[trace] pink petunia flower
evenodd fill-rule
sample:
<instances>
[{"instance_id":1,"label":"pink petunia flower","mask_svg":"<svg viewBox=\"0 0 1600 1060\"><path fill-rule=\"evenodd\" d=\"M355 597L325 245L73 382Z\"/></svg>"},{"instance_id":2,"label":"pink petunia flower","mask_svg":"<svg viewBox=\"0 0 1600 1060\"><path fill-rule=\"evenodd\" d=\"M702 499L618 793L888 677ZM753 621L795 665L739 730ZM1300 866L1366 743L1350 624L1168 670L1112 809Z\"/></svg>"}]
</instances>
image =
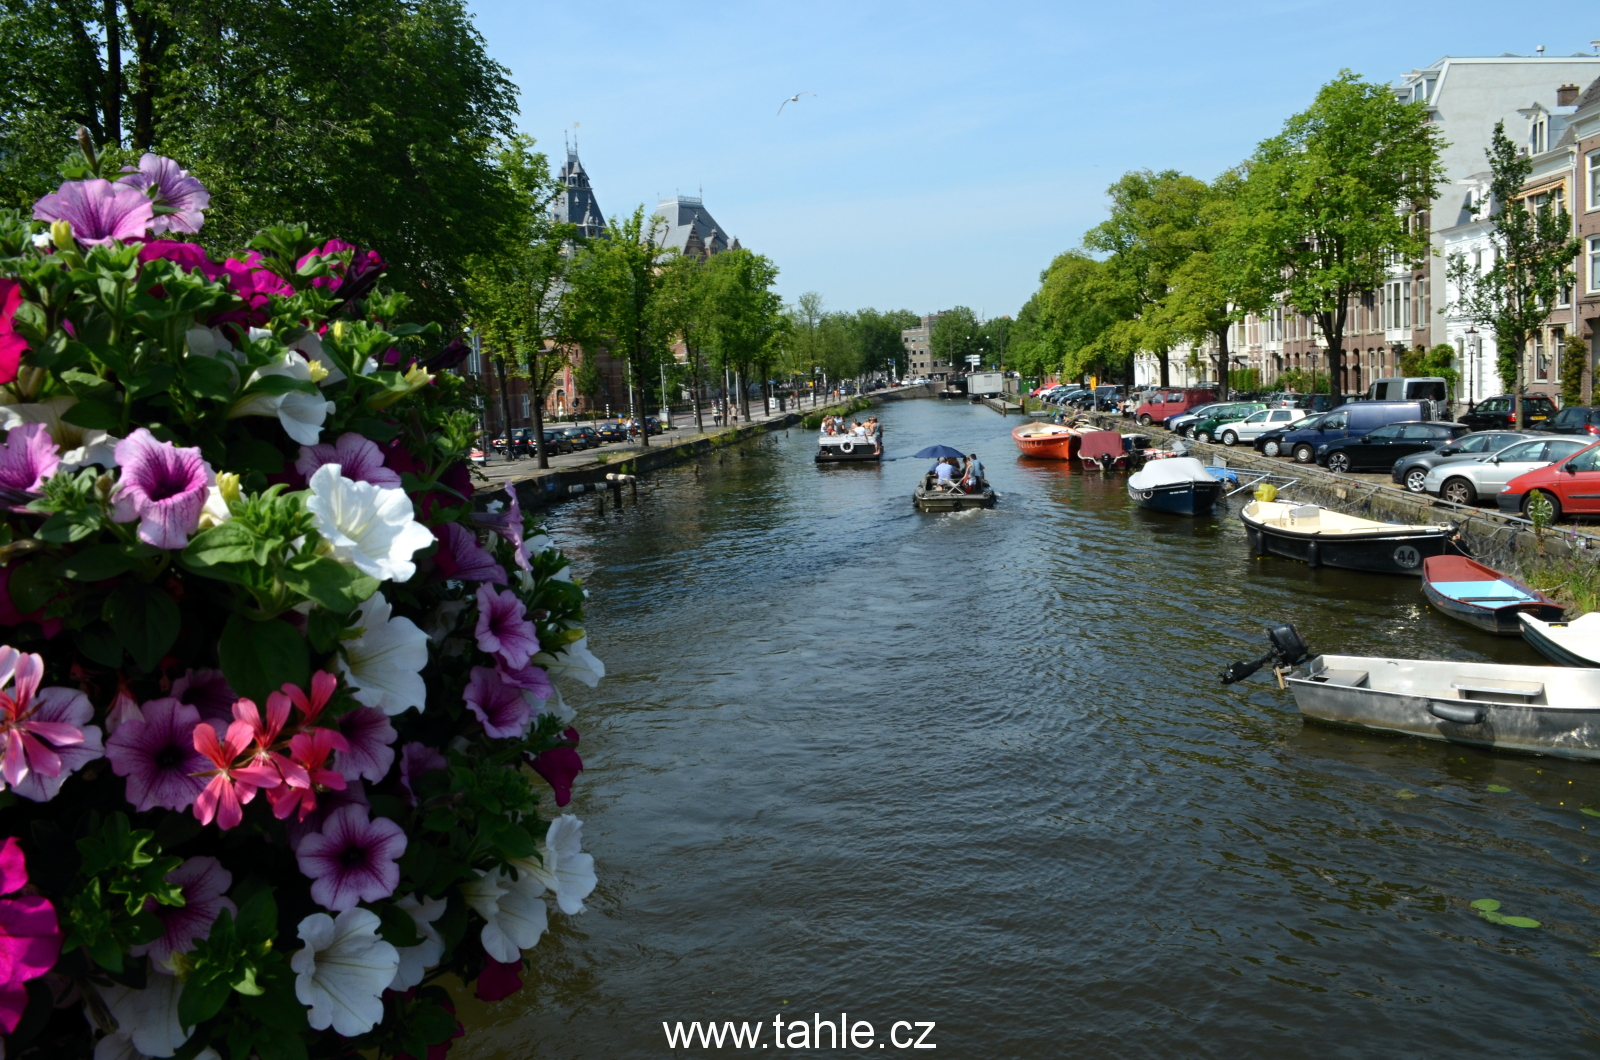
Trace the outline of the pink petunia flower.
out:
<instances>
[{"instance_id":1,"label":"pink petunia flower","mask_svg":"<svg viewBox=\"0 0 1600 1060\"><path fill-rule=\"evenodd\" d=\"M362 901L377 901L391 896L398 885L400 873L396 861L406 851L407 841L403 829L396 823L385 818L369 819L366 807L347 806L329 815L319 833L304 837L296 851L296 858L302 873L313 881L310 890L311 898L325 908L337 912L352 908Z\"/></svg>"},{"instance_id":2,"label":"pink petunia flower","mask_svg":"<svg viewBox=\"0 0 1600 1060\"><path fill-rule=\"evenodd\" d=\"M101 729L89 724L94 710L86 695L79 690L61 687L38 688L45 668L41 655L22 653L9 646L0 646L0 731L4 740L4 756L0 771L4 784L17 794L39 803L54 799L66 777L102 755Z\"/></svg>"},{"instance_id":3,"label":"pink petunia flower","mask_svg":"<svg viewBox=\"0 0 1600 1060\"><path fill-rule=\"evenodd\" d=\"M220 670L208 669L191 669L172 683L171 697L195 707L203 720L221 722L224 729L233 719L232 709L234 702L240 698L231 687Z\"/></svg>"},{"instance_id":4,"label":"pink petunia flower","mask_svg":"<svg viewBox=\"0 0 1600 1060\"><path fill-rule=\"evenodd\" d=\"M49 222L64 220L70 223L74 238L84 245L106 245L115 240L130 240L145 236L154 220L153 203L140 189L96 179L63 183L56 192L44 196L35 203L33 219Z\"/></svg>"},{"instance_id":5,"label":"pink petunia flower","mask_svg":"<svg viewBox=\"0 0 1600 1060\"><path fill-rule=\"evenodd\" d=\"M524 523L516 488L509 488L505 491L508 498L505 508L498 513L476 512L471 517L474 522L493 531L513 546L515 563L522 569L531 572L532 568L524 541Z\"/></svg>"},{"instance_id":6,"label":"pink petunia flower","mask_svg":"<svg viewBox=\"0 0 1600 1060\"><path fill-rule=\"evenodd\" d=\"M547 671L532 662L522 668L514 670L507 667L498 659L496 669L504 683L531 692L534 699L547 700L553 696L554 688Z\"/></svg>"},{"instance_id":7,"label":"pink petunia flower","mask_svg":"<svg viewBox=\"0 0 1600 1060\"><path fill-rule=\"evenodd\" d=\"M202 721L196 708L171 697L149 701L140 708L143 719L123 721L106 742L105 754L116 774L127 778L126 797L140 813L157 807L174 810L188 809L205 787L197 775L206 769L207 759L195 749L194 730Z\"/></svg>"},{"instance_id":8,"label":"pink petunia flower","mask_svg":"<svg viewBox=\"0 0 1600 1060\"><path fill-rule=\"evenodd\" d=\"M201 775L210 777L208 784L196 799L193 812L202 825L215 821L224 831L235 827L242 821L244 804L249 804L259 789L277 787L282 781L276 768L254 764L235 765L236 760L253 742L254 734L248 722L234 721L221 738L210 724L197 725L193 733L194 746L215 767Z\"/></svg>"},{"instance_id":9,"label":"pink petunia flower","mask_svg":"<svg viewBox=\"0 0 1600 1060\"><path fill-rule=\"evenodd\" d=\"M441 543L433 558L440 575L445 578L469 582L483 582L505 585L508 581L504 567L495 562L491 554L479 543L475 534L461 523L447 523L432 530Z\"/></svg>"},{"instance_id":10,"label":"pink petunia flower","mask_svg":"<svg viewBox=\"0 0 1600 1060\"><path fill-rule=\"evenodd\" d=\"M181 448L158 440L146 429L141 427L116 444L115 455L122 473L114 498L112 519L121 524L139 519L138 536L143 542L162 549L182 549L196 530L215 475L196 448Z\"/></svg>"},{"instance_id":11,"label":"pink petunia flower","mask_svg":"<svg viewBox=\"0 0 1600 1060\"><path fill-rule=\"evenodd\" d=\"M59 465L59 448L49 434L47 426L42 423L28 423L10 429L7 433L6 443L0 451L0 488L27 493L36 493L42 488L44 481L54 475Z\"/></svg>"},{"instance_id":12,"label":"pink petunia flower","mask_svg":"<svg viewBox=\"0 0 1600 1060\"><path fill-rule=\"evenodd\" d=\"M167 882L180 887L185 904L175 907L162 905L149 898L144 908L162 922L165 933L150 942L131 947L132 956L148 955L157 965L164 965L176 953L190 953L198 940L208 937L212 924L224 908L236 916L238 907L224 895L232 884L232 874L213 856L190 857L165 877Z\"/></svg>"},{"instance_id":13,"label":"pink petunia flower","mask_svg":"<svg viewBox=\"0 0 1600 1060\"><path fill-rule=\"evenodd\" d=\"M308 480L321 467L327 464L340 465L342 476L357 481L362 481L386 488L398 488L401 484L400 474L384 464L382 452L374 442L354 432L345 432L331 445L324 443L301 447L300 456L293 467Z\"/></svg>"},{"instance_id":14,"label":"pink petunia flower","mask_svg":"<svg viewBox=\"0 0 1600 1060\"><path fill-rule=\"evenodd\" d=\"M541 649L533 623L526 618L525 604L509 589L497 593L493 588L486 584L479 587L476 595L479 614L475 629L476 643L483 652L497 655L510 669L519 670L527 665L532 656Z\"/></svg>"},{"instance_id":15,"label":"pink petunia flower","mask_svg":"<svg viewBox=\"0 0 1600 1060\"><path fill-rule=\"evenodd\" d=\"M499 1001L516 993L522 989L524 984L521 978L522 962L501 962L491 957L486 957L486 963L476 983L476 995L481 1001Z\"/></svg>"},{"instance_id":16,"label":"pink petunia flower","mask_svg":"<svg viewBox=\"0 0 1600 1060\"><path fill-rule=\"evenodd\" d=\"M403 746L401 753L400 780L412 806L416 806L419 801L412 787L413 781L424 773L448 768L448 760L437 750L420 742L412 742Z\"/></svg>"},{"instance_id":17,"label":"pink petunia flower","mask_svg":"<svg viewBox=\"0 0 1600 1060\"><path fill-rule=\"evenodd\" d=\"M108 740L125 722L145 720L138 702L127 685L125 676L119 675L118 690L107 709L105 733Z\"/></svg>"},{"instance_id":18,"label":"pink petunia flower","mask_svg":"<svg viewBox=\"0 0 1600 1060\"><path fill-rule=\"evenodd\" d=\"M17 281L0 277L0 385L10 384L18 375L22 355L28 348L26 340L15 331L14 319L22 300L22 290Z\"/></svg>"},{"instance_id":19,"label":"pink petunia flower","mask_svg":"<svg viewBox=\"0 0 1600 1060\"><path fill-rule=\"evenodd\" d=\"M319 833L328 817L347 806L358 806L370 811L370 804L363 782L359 780L348 780L344 790L331 789L319 796L315 809L302 821L292 818L284 820L291 852L297 851L300 844L307 837Z\"/></svg>"},{"instance_id":20,"label":"pink petunia flower","mask_svg":"<svg viewBox=\"0 0 1600 1060\"><path fill-rule=\"evenodd\" d=\"M223 266L213 260L205 249L197 244L165 240L159 240L142 244L139 250L139 261L170 260L190 272L198 272L210 280L220 282L227 274Z\"/></svg>"},{"instance_id":21,"label":"pink petunia flower","mask_svg":"<svg viewBox=\"0 0 1600 1060\"><path fill-rule=\"evenodd\" d=\"M483 667L473 667L464 695L465 703L483 725L485 733L492 738L519 738L524 735L531 716L531 708L524 691L505 684L495 670Z\"/></svg>"},{"instance_id":22,"label":"pink petunia flower","mask_svg":"<svg viewBox=\"0 0 1600 1060\"><path fill-rule=\"evenodd\" d=\"M569 746L560 746L543 751L529 759L532 769L551 785L557 807L565 806L570 802L572 789L577 775L584 767L576 749L580 739L578 730L569 727L563 734Z\"/></svg>"},{"instance_id":23,"label":"pink petunia flower","mask_svg":"<svg viewBox=\"0 0 1600 1060\"><path fill-rule=\"evenodd\" d=\"M48 973L59 957L62 939L55 909L48 899L36 894L0 899L0 1029L7 1034L13 1033L29 1004L25 984ZM12 895L26 887L29 881L25 860L17 838L9 836L0 847L0 894Z\"/></svg>"},{"instance_id":24,"label":"pink petunia flower","mask_svg":"<svg viewBox=\"0 0 1600 1060\"><path fill-rule=\"evenodd\" d=\"M393 744L398 735L383 711L370 707L360 707L341 716L338 720L339 729L348 744L335 759L335 766L346 780L362 778L374 783L380 783L392 768L395 758Z\"/></svg>"},{"instance_id":25,"label":"pink petunia flower","mask_svg":"<svg viewBox=\"0 0 1600 1060\"><path fill-rule=\"evenodd\" d=\"M319 794L330 790L342 791L347 785L342 773L323 767L334 751L348 751L348 741L339 733L329 728L318 728L294 735L290 741L290 758L307 776L309 783L303 787L286 784L267 792L275 815L282 820L298 810L297 819L302 820L316 808Z\"/></svg>"},{"instance_id":26,"label":"pink petunia flower","mask_svg":"<svg viewBox=\"0 0 1600 1060\"><path fill-rule=\"evenodd\" d=\"M242 259L228 257L222 267L234 292L255 309L262 309L268 306L272 295L288 296L293 294L293 288L287 281L261 266L262 258L258 251L248 251Z\"/></svg>"},{"instance_id":27,"label":"pink petunia flower","mask_svg":"<svg viewBox=\"0 0 1600 1060\"><path fill-rule=\"evenodd\" d=\"M200 181L184 170L172 159L146 152L141 157L138 167L123 167L123 172L129 174L119 179L116 184L139 189L151 197L153 209L164 211L155 214L150 224L150 230L157 235L168 232L197 233L203 224L203 210L209 206L210 196Z\"/></svg>"}]
</instances>

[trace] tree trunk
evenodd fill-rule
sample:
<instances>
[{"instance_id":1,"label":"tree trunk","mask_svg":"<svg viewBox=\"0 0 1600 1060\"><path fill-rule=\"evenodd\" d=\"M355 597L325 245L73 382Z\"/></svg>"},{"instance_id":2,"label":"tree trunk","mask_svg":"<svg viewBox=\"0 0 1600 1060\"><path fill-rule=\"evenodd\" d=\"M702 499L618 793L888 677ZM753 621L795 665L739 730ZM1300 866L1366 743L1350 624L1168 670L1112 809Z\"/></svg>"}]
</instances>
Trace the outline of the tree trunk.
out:
<instances>
[{"instance_id":1,"label":"tree trunk","mask_svg":"<svg viewBox=\"0 0 1600 1060\"><path fill-rule=\"evenodd\" d=\"M640 443L643 448L649 448L649 436L647 418L646 398L642 376L644 368L642 354L638 359L633 373L635 389L637 393L637 421L640 432Z\"/></svg>"},{"instance_id":2,"label":"tree trunk","mask_svg":"<svg viewBox=\"0 0 1600 1060\"><path fill-rule=\"evenodd\" d=\"M507 445L506 455L509 460L512 452L510 431L511 427L511 418L509 396L504 360L497 356L494 359L501 401L502 421L501 429L505 434Z\"/></svg>"},{"instance_id":3,"label":"tree trunk","mask_svg":"<svg viewBox=\"0 0 1600 1060\"><path fill-rule=\"evenodd\" d=\"M1228 329L1225 324L1217 333L1219 356L1219 389L1218 394L1219 400L1226 400L1230 392L1230 382L1228 373L1229 357L1228 341L1227 339Z\"/></svg>"},{"instance_id":4,"label":"tree trunk","mask_svg":"<svg viewBox=\"0 0 1600 1060\"><path fill-rule=\"evenodd\" d=\"M106 37L106 74L103 86L102 110L104 144L120 145L122 133L121 126L122 77L120 23L117 0L103 0L103 26Z\"/></svg>"},{"instance_id":5,"label":"tree trunk","mask_svg":"<svg viewBox=\"0 0 1600 1060\"><path fill-rule=\"evenodd\" d=\"M1160 386L1164 389L1170 387L1169 355L1167 350L1162 349L1157 351L1159 367Z\"/></svg>"},{"instance_id":6,"label":"tree trunk","mask_svg":"<svg viewBox=\"0 0 1600 1060\"><path fill-rule=\"evenodd\" d=\"M692 372L692 394L697 432L703 432L703 414L701 400L701 369L698 351L686 347Z\"/></svg>"}]
</instances>

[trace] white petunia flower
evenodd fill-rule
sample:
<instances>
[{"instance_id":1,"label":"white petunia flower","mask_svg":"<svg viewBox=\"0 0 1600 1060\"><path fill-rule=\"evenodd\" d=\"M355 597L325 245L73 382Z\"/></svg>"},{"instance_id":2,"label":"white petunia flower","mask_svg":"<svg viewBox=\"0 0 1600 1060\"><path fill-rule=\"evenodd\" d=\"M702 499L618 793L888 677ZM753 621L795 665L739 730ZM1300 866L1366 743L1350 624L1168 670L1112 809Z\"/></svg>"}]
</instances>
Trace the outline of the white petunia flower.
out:
<instances>
[{"instance_id":1,"label":"white petunia flower","mask_svg":"<svg viewBox=\"0 0 1600 1060\"><path fill-rule=\"evenodd\" d=\"M178 1006L184 984L171 975L153 974L147 977L147 988L139 990L115 983L99 992L118 1025L118 1030L104 1037L95 1046L95 1060L113 1060L130 1050L147 1057L170 1057L191 1037L194 1027L185 1028L179 1023Z\"/></svg>"},{"instance_id":2,"label":"white petunia flower","mask_svg":"<svg viewBox=\"0 0 1600 1060\"><path fill-rule=\"evenodd\" d=\"M554 893L559 908L568 915L577 915L584 911L583 901L597 885L593 856L581 851L582 822L572 814L564 814L553 821L539 852L540 858L512 859L511 863L519 872L532 878Z\"/></svg>"},{"instance_id":3,"label":"white petunia flower","mask_svg":"<svg viewBox=\"0 0 1600 1060\"><path fill-rule=\"evenodd\" d=\"M428 661L428 636L406 617L392 617L392 607L380 591L364 601L358 610L354 625L362 630L361 636L343 642L345 651L336 657L336 668L350 683L354 697L363 705L376 708L391 716L397 715L414 706L420 711L426 707L426 688L421 673Z\"/></svg>"},{"instance_id":4,"label":"white petunia flower","mask_svg":"<svg viewBox=\"0 0 1600 1060\"><path fill-rule=\"evenodd\" d=\"M257 393L236 402L229 413L229 419L250 416L276 416L287 434L295 441L303 445L318 444L323 423L335 407L334 403L312 394L295 390L276 395ZM298 351L288 350L276 360L260 367L251 375L249 383L267 376L280 375L307 382L311 381L312 375L308 361Z\"/></svg>"},{"instance_id":5,"label":"white petunia flower","mask_svg":"<svg viewBox=\"0 0 1600 1060\"><path fill-rule=\"evenodd\" d=\"M605 675L605 665L588 650L586 636L562 648L559 654L541 653L534 659L547 670L553 679L570 675L593 689Z\"/></svg>"},{"instance_id":6,"label":"white petunia flower","mask_svg":"<svg viewBox=\"0 0 1600 1060\"><path fill-rule=\"evenodd\" d=\"M119 467L115 454L116 445L121 439L103 430L87 429L83 433L82 444L61 454L58 473L76 471L91 464L107 469Z\"/></svg>"},{"instance_id":7,"label":"white petunia flower","mask_svg":"<svg viewBox=\"0 0 1600 1060\"><path fill-rule=\"evenodd\" d=\"M506 963L520 960L522 950L533 947L548 927L547 909L541 898L543 885L524 872L516 880L497 869L493 875L481 874L478 879L462 885L462 892L469 906L487 921L480 936L485 952L495 960Z\"/></svg>"},{"instance_id":8,"label":"white petunia flower","mask_svg":"<svg viewBox=\"0 0 1600 1060\"><path fill-rule=\"evenodd\" d=\"M399 964L389 988L396 991L406 990L421 983L427 970L437 965L444 951L443 939L432 924L446 912L448 901L438 897L420 903L414 894L398 900L396 904L413 918L417 932L423 941L417 945L398 948Z\"/></svg>"},{"instance_id":9,"label":"white petunia flower","mask_svg":"<svg viewBox=\"0 0 1600 1060\"><path fill-rule=\"evenodd\" d=\"M379 580L402 583L411 579L416 569L411 557L418 550L434 543L434 535L414 518L413 503L402 489L381 487L343 477L339 464L325 464L312 475L309 484L312 495L304 504L313 517L317 529L332 547L334 557Z\"/></svg>"},{"instance_id":10,"label":"white petunia flower","mask_svg":"<svg viewBox=\"0 0 1600 1060\"><path fill-rule=\"evenodd\" d=\"M365 1033L383 1018L382 992L393 979L400 962L397 949L377 936L379 916L358 906L339 913L336 919L320 912L304 918L297 927L300 939L307 945L291 957L291 967L296 974L296 997L309 1008L308 1021L313 1030L331 1029L346 1038Z\"/></svg>"}]
</instances>

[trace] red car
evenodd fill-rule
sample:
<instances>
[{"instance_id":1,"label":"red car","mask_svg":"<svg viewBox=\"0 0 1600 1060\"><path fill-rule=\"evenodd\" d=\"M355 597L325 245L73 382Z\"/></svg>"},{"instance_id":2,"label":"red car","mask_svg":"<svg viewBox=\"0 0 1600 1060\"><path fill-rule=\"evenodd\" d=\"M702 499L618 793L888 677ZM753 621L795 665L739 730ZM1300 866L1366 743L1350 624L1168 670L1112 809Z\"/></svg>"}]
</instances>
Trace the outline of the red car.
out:
<instances>
[{"instance_id":1,"label":"red car","mask_svg":"<svg viewBox=\"0 0 1600 1060\"><path fill-rule=\"evenodd\" d=\"M1186 412L1191 408L1217 400L1215 392L1209 389L1164 389L1153 394L1150 399L1136 408L1134 415L1139 424L1147 427L1156 422L1165 427L1168 420Z\"/></svg>"},{"instance_id":2,"label":"red car","mask_svg":"<svg viewBox=\"0 0 1600 1060\"><path fill-rule=\"evenodd\" d=\"M1582 450L1558 462L1530 471L1511 480L1496 499L1501 511L1527 513L1528 505L1535 493L1542 493L1550 500L1554 509L1553 519L1566 514L1600 514L1600 443Z\"/></svg>"}]
</instances>

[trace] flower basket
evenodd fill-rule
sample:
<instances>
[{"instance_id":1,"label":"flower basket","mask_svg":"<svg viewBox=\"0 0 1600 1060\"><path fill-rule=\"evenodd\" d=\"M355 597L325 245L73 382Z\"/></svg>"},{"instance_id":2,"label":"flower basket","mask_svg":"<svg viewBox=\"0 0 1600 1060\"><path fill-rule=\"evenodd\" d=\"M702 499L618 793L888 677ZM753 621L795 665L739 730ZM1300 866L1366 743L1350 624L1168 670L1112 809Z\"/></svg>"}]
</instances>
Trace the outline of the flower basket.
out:
<instances>
[{"instance_id":1,"label":"flower basket","mask_svg":"<svg viewBox=\"0 0 1600 1060\"><path fill-rule=\"evenodd\" d=\"M582 760L559 683L603 676L582 629L584 590L566 574L566 560L526 523L513 494L476 507L467 462L476 423L456 367L466 347L406 318L406 298L383 288L379 255L293 227L272 228L221 261L193 242L209 203L205 189L170 160L146 154L137 168L107 174L87 149L30 217L0 216L0 737L0 1023L6 1055L296 1060L358 1051L437 1060L461 1032L443 978L493 1001L511 993L552 912L577 915L596 880L575 816L539 814L541 798L565 807Z\"/></svg>"}]
</instances>

